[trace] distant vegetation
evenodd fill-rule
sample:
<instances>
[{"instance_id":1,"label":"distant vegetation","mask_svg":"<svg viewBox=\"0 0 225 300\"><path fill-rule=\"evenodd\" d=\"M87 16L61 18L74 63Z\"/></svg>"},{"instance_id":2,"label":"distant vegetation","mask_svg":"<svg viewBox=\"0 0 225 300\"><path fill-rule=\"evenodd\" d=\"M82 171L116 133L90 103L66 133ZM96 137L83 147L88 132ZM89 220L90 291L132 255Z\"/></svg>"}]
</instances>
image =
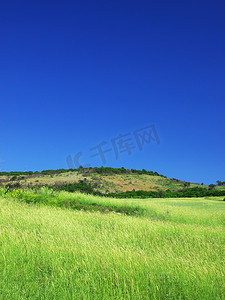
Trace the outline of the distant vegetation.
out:
<instances>
[{"instance_id":1,"label":"distant vegetation","mask_svg":"<svg viewBox=\"0 0 225 300\"><path fill-rule=\"evenodd\" d=\"M225 181L221 181L217 180L218 187L219 186L225 186Z\"/></svg>"},{"instance_id":2,"label":"distant vegetation","mask_svg":"<svg viewBox=\"0 0 225 300\"><path fill-rule=\"evenodd\" d=\"M75 169L59 169L55 170L44 170L40 172L38 171L32 172L34 171L18 171L4 172L0 172L0 176L12 176L29 175L35 175L42 174L46 175L57 174L66 173L72 170L77 170Z\"/></svg>"},{"instance_id":3,"label":"distant vegetation","mask_svg":"<svg viewBox=\"0 0 225 300\"><path fill-rule=\"evenodd\" d=\"M104 167L96 168L98 167L91 168L93 167L87 168L80 167L79 170L81 172L90 172L88 171L94 172L100 174L137 174L141 175L142 174L156 176L160 176L166 178L168 178L167 177L156 172L151 171L147 171L144 169L140 170L132 169L125 169L124 167L118 168Z\"/></svg>"},{"instance_id":4,"label":"distant vegetation","mask_svg":"<svg viewBox=\"0 0 225 300\"><path fill-rule=\"evenodd\" d=\"M225 190L216 190L208 189L200 187L192 187L194 188L189 188L180 190L176 192L173 192L169 190L165 191L129 191L121 193L113 193L107 194L107 196L117 198L177 198L196 197L217 196L225 196Z\"/></svg>"},{"instance_id":5,"label":"distant vegetation","mask_svg":"<svg viewBox=\"0 0 225 300\"><path fill-rule=\"evenodd\" d=\"M130 191L119 193L110 193L104 194L100 192L95 190L95 186L92 186L85 182L81 181L76 184L67 184L59 186L52 186L51 188L55 190L62 190L72 192L78 191L87 193L95 195L99 195L116 198L175 198L194 197L217 196L225 196L225 190L213 190L210 186L208 189L201 187L197 187L182 189L178 191L174 192L169 190L165 191Z\"/></svg>"},{"instance_id":6,"label":"distant vegetation","mask_svg":"<svg viewBox=\"0 0 225 300\"><path fill-rule=\"evenodd\" d=\"M163 191L162 190L158 191L140 191L134 191L136 190L119 193L102 193L96 189L99 187L95 184L91 184L82 180L77 183L73 184L64 184L60 185L56 184L52 186L48 186L49 189L57 191L65 191L73 193L77 191L92 195L109 197L116 198L138 198L142 199L147 198L183 198L192 197L221 196L225 196L225 190L215 190L210 187L208 189L203 187L195 187L183 189L175 192L169 190ZM11 190L17 189L21 188L20 184L17 182L15 183L10 183L5 186L6 190L6 193ZM38 187L32 187L34 190Z\"/></svg>"},{"instance_id":7,"label":"distant vegetation","mask_svg":"<svg viewBox=\"0 0 225 300\"><path fill-rule=\"evenodd\" d=\"M225 186L225 181L217 181L218 186L211 184L208 186L182 181L174 178L170 179L165 176L153 171L131 169L103 167L85 168L81 166L77 169L65 169L36 171L14 172L0 172L0 176L6 176L0 179L0 184L6 188L6 192L16 189L29 187L34 189L42 186L46 186L52 190L61 191L74 192L79 191L88 194L99 196L104 196L116 198L173 198L194 197L217 196L225 196L225 189L221 186Z\"/></svg>"},{"instance_id":8,"label":"distant vegetation","mask_svg":"<svg viewBox=\"0 0 225 300\"><path fill-rule=\"evenodd\" d=\"M119 168L103 167L94 167L85 168L81 166L77 169L66 169L48 170L44 170L40 172L38 171L33 172L33 171L21 171L4 172L0 172L0 176L10 176L31 175L36 175L40 174L49 175L60 174L69 172L73 171L77 171L81 173L92 172L92 173L105 174L143 174L156 176L160 176L166 178L168 178L166 176L162 175L157 172L150 171L146 171L145 169L140 170L132 169L126 169L123 167Z\"/></svg>"},{"instance_id":9,"label":"distant vegetation","mask_svg":"<svg viewBox=\"0 0 225 300\"><path fill-rule=\"evenodd\" d=\"M82 180L81 179L78 183L74 184L68 184L58 185L50 186L51 189L58 191L76 192L77 191L86 193L94 195L101 195L103 194L93 188L97 188L97 186L96 184L92 185L87 183Z\"/></svg>"}]
</instances>

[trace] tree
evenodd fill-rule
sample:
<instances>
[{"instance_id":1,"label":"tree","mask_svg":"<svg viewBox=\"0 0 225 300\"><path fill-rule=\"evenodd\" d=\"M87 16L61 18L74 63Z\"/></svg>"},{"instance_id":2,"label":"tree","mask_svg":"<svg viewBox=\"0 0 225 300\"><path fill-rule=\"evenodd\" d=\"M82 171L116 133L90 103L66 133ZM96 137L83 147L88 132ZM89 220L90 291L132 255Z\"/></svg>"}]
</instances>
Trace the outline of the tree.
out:
<instances>
[{"instance_id":1,"label":"tree","mask_svg":"<svg viewBox=\"0 0 225 300\"><path fill-rule=\"evenodd\" d=\"M210 184L209 186L209 190L211 190L215 188L217 186L214 184Z\"/></svg>"}]
</instances>

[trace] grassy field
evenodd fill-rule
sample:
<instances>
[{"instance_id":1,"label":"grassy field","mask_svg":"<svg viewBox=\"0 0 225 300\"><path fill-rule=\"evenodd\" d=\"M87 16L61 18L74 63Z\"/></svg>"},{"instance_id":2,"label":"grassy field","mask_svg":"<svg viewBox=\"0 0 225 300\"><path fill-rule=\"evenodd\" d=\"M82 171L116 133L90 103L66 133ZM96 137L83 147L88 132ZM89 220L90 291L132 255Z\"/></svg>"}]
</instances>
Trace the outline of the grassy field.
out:
<instances>
[{"instance_id":1,"label":"grassy field","mask_svg":"<svg viewBox=\"0 0 225 300\"><path fill-rule=\"evenodd\" d=\"M89 196L78 193L52 192L45 188L37 192L31 191L15 191L5 194L2 190L0 200L0 299L225 299L224 288L225 203L222 198L170 199L123 200Z\"/></svg>"}]
</instances>

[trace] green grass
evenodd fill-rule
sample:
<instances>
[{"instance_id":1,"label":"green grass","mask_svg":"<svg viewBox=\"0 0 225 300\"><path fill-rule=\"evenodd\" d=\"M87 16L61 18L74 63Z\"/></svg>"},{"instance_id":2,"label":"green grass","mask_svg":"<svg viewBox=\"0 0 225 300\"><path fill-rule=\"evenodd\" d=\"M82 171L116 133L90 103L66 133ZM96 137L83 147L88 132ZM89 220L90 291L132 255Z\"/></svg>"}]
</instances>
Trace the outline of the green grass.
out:
<instances>
[{"instance_id":1,"label":"green grass","mask_svg":"<svg viewBox=\"0 0 225 300\"><path fill-rule=\"evenodd\" d=\"M6 189L0 189L0 194L6 198L13 199L17 199L20 201L30 204L45 205L58 207L65 208L69 208L75 210L94 211L98 211L104 213L121 213L126 215L145 216L143 215L150 216L149 210L135 203L130 202L114 201L114 199L110 199L102 197L97 197L90 195L79 193L81 192L74 193L62 191L60 192L51 190L48 188L43 187L35 191L31 189L23 190L15 190L6 192Z\"/></svg>"},{"instance_id":2,"label":"green grass","mask_svg":"<svg viewBox=\"0 0 225 300\"><path fill-rule=\"evenodd\" d=\"M83 195L79 193L53 192L43 189L37 193L30 191L7 193L3 198L3 192L0 201L0 299L224 299L224 250L225 238L224 231L225 203L222 198L196 199L147 199L143 200L113 199ZM92 210L90 203L95 203L97 210ZM72 204L79 202L79 207ZM132 214L133 208L137 213ZM70 206L66 205L66 198Z\"/></svg>"}]
</instances>

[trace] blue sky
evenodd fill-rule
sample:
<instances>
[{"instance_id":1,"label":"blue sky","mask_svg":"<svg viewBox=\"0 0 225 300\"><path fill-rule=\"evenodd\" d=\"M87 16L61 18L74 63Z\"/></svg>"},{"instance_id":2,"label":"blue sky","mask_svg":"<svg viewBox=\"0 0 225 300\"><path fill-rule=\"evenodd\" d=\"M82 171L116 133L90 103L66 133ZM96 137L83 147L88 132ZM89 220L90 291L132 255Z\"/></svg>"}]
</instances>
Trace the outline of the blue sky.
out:
<instances>
[{"instance_id":1,"label":"blue sky","mask_svg":"<svg viewBox=\"0 0 225 300\"><path fill-rule=\"evenodd\" d=\"M13 170L34 170L68 168L66 158L71 155L72 161L77 153L81 152L79 163L83 165L102 166L101 156L91 157L95 152L91 149L105 141L104 149L112 149L112 141L121 135L127 135L128 143L133 147L118 148L118 157L116 158L114 149L105 153L106 166L153 170L168 176L195 182L213 183L217 180L225 180L224 138L225 124L225 1L118 1L0 1L0 77L1 129L0 169L8 171ZM133 132L153 124L161 141L158 145L152 138L151 143L145 143L141 151L138 147Z\"/></svg>"}]
</instances>

